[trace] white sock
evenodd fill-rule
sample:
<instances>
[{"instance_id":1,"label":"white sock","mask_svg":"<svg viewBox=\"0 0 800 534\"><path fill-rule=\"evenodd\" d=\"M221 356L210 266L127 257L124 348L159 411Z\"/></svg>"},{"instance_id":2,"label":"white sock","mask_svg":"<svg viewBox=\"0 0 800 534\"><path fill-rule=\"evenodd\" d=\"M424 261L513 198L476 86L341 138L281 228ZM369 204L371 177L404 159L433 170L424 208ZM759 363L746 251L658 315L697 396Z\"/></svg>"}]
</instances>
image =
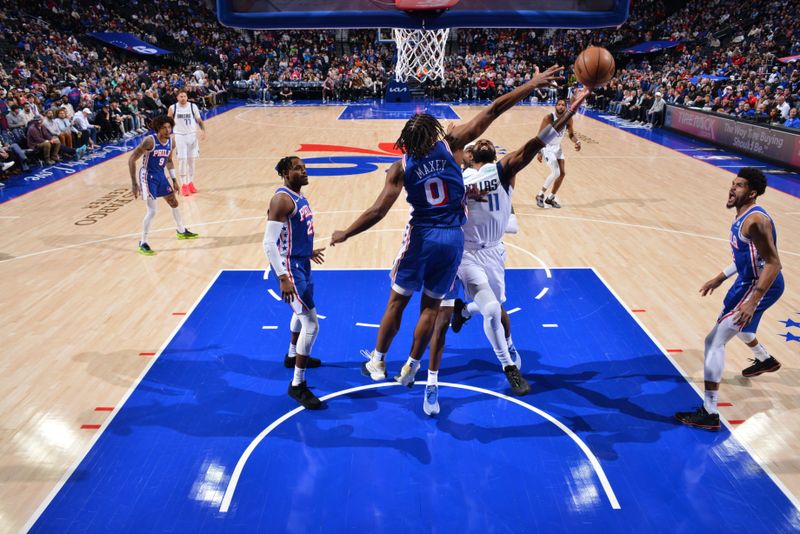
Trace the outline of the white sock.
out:
<instances>
[{"instance_id":1,"label":"white sock","mask_svg":"<svg viewBox=\"0 0 800 534\"><path fill-rule=\"evenodd\" d=\"M377 349L376 349L372 351L372 361L384 361L385 359L386 353L377 351Z\"/></svg>"},{"instance_id":2,"label":"white sock","mask_svg":"<svg viewBox=\"0 0 800 534\"><path fill-rule=\"evenodd\" d=\"M718 400L718 390L706 390L704 397L704 406L707 412L711 414L718 414L718 410L717 406Z\"/></svg>"},{"instance_id":3,"label":"white sock","mask_svg":"<svg viewBox=\"0 0 800 534\"><path fill-rule=\"evenodd\" d=\"M297 386L301 383L305 381L305 369L297 367L294 368L294 373L292 382L292 386Z\"/></svg>"},{"instance_id":4,"label":"white sock","mask_svg":"<svg viewBox=\"0 0 800 534\"><path fill-rule=\"evenodd\" d=\"M760 362L767 360L770 356L763 344L759 343L754 347L750 347L756 359Z\"/></svg>"},{"instance_id":5,"label":"white sock","mask_svg":"<svg viewBox=\"0 0 800 534\"><path fill-rule=\"evenodd\" d=\"M289 343L288 356L290 357L296 357L296 344Z\"/></svg>"},{"instance_id":6,"label":"white sock","mask_svg":"<svg viewBox=\"0 0 800 534\"><path fill-rule=\"evenodd\" d=\"M416 373L417 371L420 367L420 361L416 360L409 356L409 357L406 364L410 367L413 373Z\"/></svg>"},{"instance_id":7,"label":"white sock","mask_svg":"<svg viewBox=\"0 0 800 534\"><path fill-rule=\"evenodd\" d=\"M438 383L438 371L434 371L430 370L428 371L427 384L428 386L437 385Z\"/></svg>"},{"instance_id":8,"label":"white sock","mask_svg":"<svg viewBox=\"0 0 800 534\"><path fill-rule=\"evenodd\" d=\"M182 218L179 206L178 208L171 208L172 214L174 219L176 223L178 232L183 233L186 229L182 222Z\"/></svg>"}]
</instances>

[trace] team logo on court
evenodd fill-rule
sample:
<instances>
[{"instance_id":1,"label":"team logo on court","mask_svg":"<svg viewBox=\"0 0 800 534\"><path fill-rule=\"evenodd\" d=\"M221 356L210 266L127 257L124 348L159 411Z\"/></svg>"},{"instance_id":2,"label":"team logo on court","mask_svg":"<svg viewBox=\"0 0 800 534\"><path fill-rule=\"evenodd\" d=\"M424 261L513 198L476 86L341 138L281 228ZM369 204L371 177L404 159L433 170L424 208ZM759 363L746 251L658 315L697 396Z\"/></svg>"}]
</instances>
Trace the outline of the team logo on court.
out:
<instances>
[{"instance_id":1,"label":"team logo on court","mask_svg":"<svg viewBox=\"0 0 800 534\"><path fill-rule=\"evenodd\" d=\"M398 160L402 155L391 142L383 142L378 144L378 150L338 145L312 144L302 144L297 152L318 152L349 153L354 155L303 158L309 176L346 176L364 174L378 170L381 165L391 164Z\"/></svg>"}]
</instances>

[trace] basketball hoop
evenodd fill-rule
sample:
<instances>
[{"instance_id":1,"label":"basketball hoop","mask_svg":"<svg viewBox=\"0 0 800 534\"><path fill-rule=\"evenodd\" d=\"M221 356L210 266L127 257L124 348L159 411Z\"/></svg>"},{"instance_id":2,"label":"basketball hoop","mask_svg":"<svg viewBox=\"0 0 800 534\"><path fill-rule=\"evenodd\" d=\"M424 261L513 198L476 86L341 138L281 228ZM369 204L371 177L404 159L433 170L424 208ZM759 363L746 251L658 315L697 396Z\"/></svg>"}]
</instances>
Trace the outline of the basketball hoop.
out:
<instances>
[{"instance_id":1,"label":"basketball hoop","mask_svg":"<svg viewBox=\"0 0 800 534\"><path fill-rule=\"evenodd\" d=\"M421 82L427 80L439 80L444 79L444 60L445 50L450 28L433 30L394 28L393 35L397 48L397 61L395 69L395 79L399 82L405 82L410 78L414 78Z\"/></svg>"}]
</instances>

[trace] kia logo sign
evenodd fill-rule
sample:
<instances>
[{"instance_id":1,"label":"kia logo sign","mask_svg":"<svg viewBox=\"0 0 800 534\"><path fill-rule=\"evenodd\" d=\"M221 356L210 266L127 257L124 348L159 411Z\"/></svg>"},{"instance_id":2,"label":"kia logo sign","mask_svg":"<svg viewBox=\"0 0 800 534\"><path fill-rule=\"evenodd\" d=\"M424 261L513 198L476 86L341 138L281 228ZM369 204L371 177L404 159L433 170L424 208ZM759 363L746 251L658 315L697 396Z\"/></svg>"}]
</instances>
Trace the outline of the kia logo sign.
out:
<instances>
[{"instance_id":1,"label":"kia logo sign","mask_svg":"<svg viewBox=\"0 0 800 534\"><path fill-rule=\"evenodd\" d=\"M392 87L387 90L391 93L396 93L405 92L408 90L407 87L403 87L397 86L399 87Z\"/></svg>"}]
</instances>

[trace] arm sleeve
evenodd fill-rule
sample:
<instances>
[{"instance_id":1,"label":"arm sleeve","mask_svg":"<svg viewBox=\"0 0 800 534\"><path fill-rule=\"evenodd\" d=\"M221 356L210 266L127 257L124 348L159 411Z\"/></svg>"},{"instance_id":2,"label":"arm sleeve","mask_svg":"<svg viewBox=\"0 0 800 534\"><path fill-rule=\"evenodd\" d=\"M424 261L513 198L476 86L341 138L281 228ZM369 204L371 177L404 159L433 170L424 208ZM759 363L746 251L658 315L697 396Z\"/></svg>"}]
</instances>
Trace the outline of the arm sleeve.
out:
<instances>
[{"instance_id":1,"label":"arm sleeve","mask_svg":"<svg viewBox=\"0 0 800 534\"><path fill-rule=\"evenodd\" d=\"M284 262L278 251L277 242L280 236L283 227L283 223L276 221L267 221L266 227L263 240L263 246L267 259L278 277L288 273Z\"/></svg>"}]
</instances>

